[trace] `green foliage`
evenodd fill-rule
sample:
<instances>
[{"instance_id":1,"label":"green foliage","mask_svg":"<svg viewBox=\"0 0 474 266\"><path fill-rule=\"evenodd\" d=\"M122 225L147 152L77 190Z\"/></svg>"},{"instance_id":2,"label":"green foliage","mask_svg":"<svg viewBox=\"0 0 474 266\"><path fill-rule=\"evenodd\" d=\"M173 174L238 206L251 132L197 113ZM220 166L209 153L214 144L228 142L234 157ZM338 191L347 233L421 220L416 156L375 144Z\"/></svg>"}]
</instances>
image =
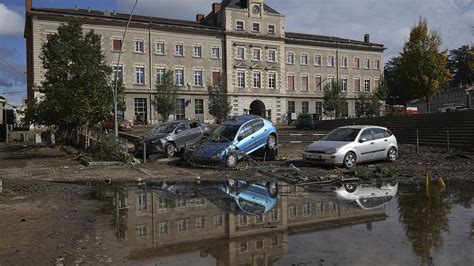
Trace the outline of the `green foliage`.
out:
<instances>
[{"instance_id":1,"label":"green foliage","mask_svg":"<svg viewBox=\"0 0 474 266\"><path fill-rule=\"evenodd\" d=\"M85 151L85 154L87 158L93 161L124 161L127 159L123 148L116 138L112 135L104 135L99 138L94 144Z\"/></svg>"},{"instance_id":2,"label":"green foliage","mask_svg":"<svg viewBox=\"0 0 474 266\"><path fill-rule=\"evenodd\" d=\"M166 122L171 114L175 113L176 109L177 95L177 87L174 81L174 72L171 70L166 70L164 77L163 82L156 84L157 94L155 98L156 106L156 110L161 116L163 122Z\"/></svg>"},{"instance_id":3,"label":"green foliage","mask_svg":"<svg viewBox=\"0 0 474 266\"><path fill-rule=\"evenodd\" d=\"M449 54L449 60L448 65L450 70L453 75L452 85L455 86L459 85L472 84L474 77L474 66L472 62L474 59L473 54L474 48L469 48L468 44L459 48L451 50Z\"/></svg>"},{"instance_id":4,"label":"green foliage","mask_svg":"<svg viewBox=\"0 0 474 266\"><path fill-rule=\"evenodd\" d=\"M228 98L228 93L226 84L225 80L221 77L222 82L220 82L219 86L208 86L209 98L209 113L216 118L217 122L219 123L224 120L228 118L228 114L230 113L231 109L231 105Z\"/></svg>"},{"instance_id":5,"label":"green foliage","mask_svg":"<svg viewBox=\"0 0 474 266\"><path fill-rule=\"evenodd\" d=\"M101 37L92 30L84 34L80 23L73 20L58 28L58 33L53 35L42 47L42 53L40 57L43 67L46 71L45 78L40 87L40 91L44 96L38 101L34 101L27 110L25 121L30 124L42 125L56 128L61 132L65 132L67 136L73 138L86 128L92 128L107 119L113 111L113 95L109 79L113 69L108 65L101 50Z\"/></svg>"},{"instance_id":6,"label":"green foliage","mask_svg":"<svg viewBox=\"0 0 474 266\"><path fill-rule=\"evenodd\" d=\"M380 81L379 87L375 93L360 92L357 99L355 103L355 111L357 117L368 117L379 116L381 112L381 108L387 99L389 93L386 81L382 78Z\"/></svg>"},{"instance_id":7,"label":"green foliage","mask_svg":"<svg viewBox=\"0 0 474 266\"><path fill-rule=\"evenodd\" d=\"M340 81L336 81L331 84L327 83L324 87L324 98L323 96L324 101L323 106L325 115L335 118L342 118L348 112L347 108L346 93L342 91L342 84Z\"/></svg>"},{"instance_id":8,"label":"green foliage","mask_svg":"<svg viewBox=\"0 0 474 266\"><path fill-rule=\"evenodd\" d=\"M447 67L448 56L446 51L439 52L441 44L441 38L438 32L434 31L429 32L427 23L425 19L420 19L417 25L412 28L409 39L405 44L402 52L400 56L400 63L397 76L400 84L409 97L416 99L424 99L428 101L429 97L439 92L442 87L447 85L451 79L451 75Z\"/></svg>"}]
</instances>

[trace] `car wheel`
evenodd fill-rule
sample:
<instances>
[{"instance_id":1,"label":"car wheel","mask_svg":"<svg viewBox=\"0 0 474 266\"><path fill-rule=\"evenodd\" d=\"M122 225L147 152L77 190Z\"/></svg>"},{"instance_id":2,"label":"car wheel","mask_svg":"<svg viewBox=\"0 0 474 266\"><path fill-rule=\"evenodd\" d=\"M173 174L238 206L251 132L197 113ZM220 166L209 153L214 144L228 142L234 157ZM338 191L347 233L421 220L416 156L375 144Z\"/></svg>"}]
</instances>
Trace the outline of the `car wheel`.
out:
<instances>
[{"instance_id":1,"label":"car wheel","mask_svg":"<svg viewBox=\"0 0 474 266\"><path fill-rule=\"evenodd\" d=\"M346 191L350 193L354 192L357 188L357 184L350 183L348 184L344 184L344 187Z\"/></svg>"},{"instance_id":2,"label":"car wheel","mask_svg":"<svg viewBox=\"0 0 474 266\"><path fill-rule=\"evenodd\" d=\"M166 146L166 155L168 158L172 158L175 155L176 151L176 146L172 143L168 143Z\"/></svg>"},{"instance_id":3,"label":"car wheel","mask_svg":"<svg viewBox=\"0 0 474 266\"><path fill-rule=\"evenodd\" d=\"M356 157L355 153L351 152L348 152L345 156L343 162L343 164L345 168L349 169L353 168L356 164Z\"/></svg>"},{"instance_id":4,"label":"car wheel","mask_svg":"<svg viewBox=\"0 0 474 266\"><path fill-rule=\"evenodd\" d=\"M227 168L236 168L238 162L238 158L236 154L234 153L229 153L227 157L226 156L225 164Z\"/></svg>"},{"instance_id":5,"label":"car wheel","mask_svg":"<svg viewBox=\"0 0 474 266\"><path fill-rule=\"evenodd\" d=\"M391 147L388 151L387 156L387 160L391 162L395 161L397 159L398 155L397 149L393 147Z\"/></svg>"},{"instance_id":6,"label":"car wheel","mask_svg":"<svg viewBox=\"0 0 474 266\"><path fill-rule=\"evenodd\" d=\"M270 197L271 196L273 198L277 197L278 193L278 187L276 183L274 182L269 182L271 183L267 183L266 186Z\"/></svg>"},{"instance_id":7,"label":"car wheel","mask_svg":"<svg viewBox=\"0 0 474 266\"><path fill-rule=\"evenodd\" d=\"M270 150L275 150L277 146L277 141L275 136L273 135L269 135L267 142L267 149Z\"/></svg>"}]
</instances>

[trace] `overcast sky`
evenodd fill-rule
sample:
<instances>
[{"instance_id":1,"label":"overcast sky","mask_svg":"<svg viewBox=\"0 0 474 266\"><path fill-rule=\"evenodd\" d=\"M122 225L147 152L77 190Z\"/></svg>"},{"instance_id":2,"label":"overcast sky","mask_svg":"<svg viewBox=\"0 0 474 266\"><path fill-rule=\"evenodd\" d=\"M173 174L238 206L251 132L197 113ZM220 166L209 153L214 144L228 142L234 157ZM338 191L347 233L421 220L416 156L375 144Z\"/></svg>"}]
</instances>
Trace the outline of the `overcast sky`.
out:
<instances>
[{"instance_id":1,"label":"overcast sky","mask_svg":"<svg viewBox=\"0 0 474 266\"><path fill-rule=\"evenodd\" d=\"M327 35L362 40L365 33L370 33L372 42L384 44L387 49L385 53L386 61L400 52L411 28L416 22L420 16L427 18L430 28L439 31L443 39L443 49L453 49L465 44L472 44L474 40L474 0L292 0L266 0L267 4L286 16L286 31ZM9 93L5 95L13 103L19 103L26 94L25 74L26 68L25 43L23 38L24 18L24 0L0 0L0 94ZM208 13L214 1L204 0L140 0L135 13L146 15L193 20L196 13ZM42 7L72 8L76 5L81 8L117 10L119 12L129 12L134 0L33 0L33 6Z\"/></svg>"}]
</instances>

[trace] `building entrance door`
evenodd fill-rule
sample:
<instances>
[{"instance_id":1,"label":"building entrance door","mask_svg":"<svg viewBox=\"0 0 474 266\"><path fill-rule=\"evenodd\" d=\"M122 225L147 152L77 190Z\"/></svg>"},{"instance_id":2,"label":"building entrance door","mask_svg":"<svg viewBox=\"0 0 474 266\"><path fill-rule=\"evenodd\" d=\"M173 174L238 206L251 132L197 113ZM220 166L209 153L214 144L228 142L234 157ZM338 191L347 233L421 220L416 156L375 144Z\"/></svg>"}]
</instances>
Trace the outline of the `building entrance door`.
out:
<instances>
[{"instance_id":1,"label":"building entrance door","mask_svg":"<svg viewBox=\"0 0 474 266\"><path fill-rule=\"evenodd\" d=\"M265 106L263 102L259 100L256 100L252 102L250 106L250 113L251 115L255 115L263 117L265 117L265 110L266 110Z\"/></svg>"}]
</instances>

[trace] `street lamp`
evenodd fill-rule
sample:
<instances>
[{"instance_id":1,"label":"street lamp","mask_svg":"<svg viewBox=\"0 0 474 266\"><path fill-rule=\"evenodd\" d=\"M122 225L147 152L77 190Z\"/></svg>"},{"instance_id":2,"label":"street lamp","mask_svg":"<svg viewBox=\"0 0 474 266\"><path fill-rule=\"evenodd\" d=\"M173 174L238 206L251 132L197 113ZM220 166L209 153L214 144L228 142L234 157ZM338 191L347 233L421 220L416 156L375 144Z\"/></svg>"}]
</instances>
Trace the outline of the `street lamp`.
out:
<instances>
[{"instance_id":1,"label":"street lamp","mask_svg":"<svg viewBox=\"0 0 474 266\"><path fill-rule=\"evenodd\" d=\"M118 98L117 93L118 74L119 70L121 56L122 52L123 44L125 40L126 34L132 18L135 9L138 2L138 0L135 0L135 2L132 9L123 35L120 47L120 50L118 58L116 68L117 66L117 71L115 72L114 83L114 127L115 137L118 138L118 121L117 98Z\"/></svg>"}]
</instances>

